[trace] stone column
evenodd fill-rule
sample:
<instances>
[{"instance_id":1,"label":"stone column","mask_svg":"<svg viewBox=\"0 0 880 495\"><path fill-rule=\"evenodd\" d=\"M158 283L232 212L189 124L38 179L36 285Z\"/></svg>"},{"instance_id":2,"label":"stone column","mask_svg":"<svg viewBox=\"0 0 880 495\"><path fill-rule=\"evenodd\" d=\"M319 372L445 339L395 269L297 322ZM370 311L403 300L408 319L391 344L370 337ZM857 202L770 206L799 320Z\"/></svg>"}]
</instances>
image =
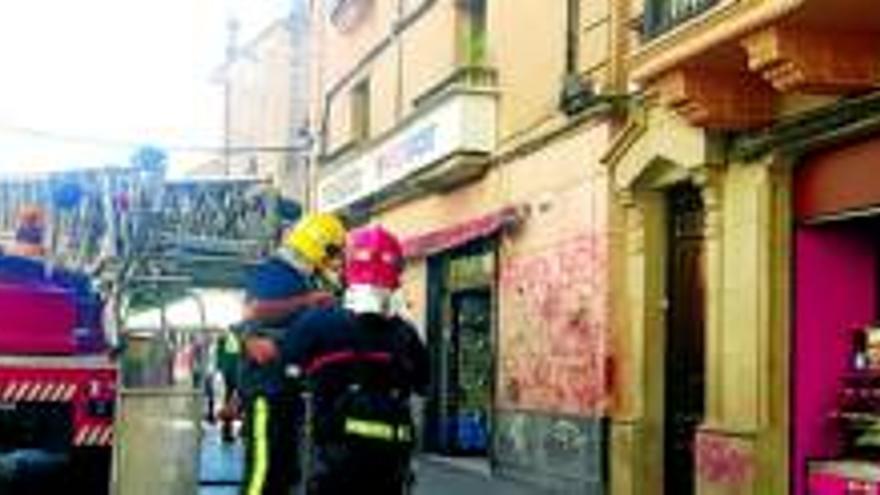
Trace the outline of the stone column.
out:
<instances>
[{"instance_id":1,"label":"stone column","mask_svg":"<svg viewBox=\"0 0 880 495\"><path fill-rule=\"evenodd\" d=\"M663 485L663 380L665 317L664 282L665 278L665 214L662 194L658 192L625 192L619 193L618 200L622 206L625 228L623 234L625 249L619 274L624 279L617 285L622 289L618 295L622 300L617 309L623 312L623 317L616 320L624 324L617 329L616 342L617 377L615 381L616 401L611 441L612 493L616 495L661 495Z\"/></svg>"}]
</instances>

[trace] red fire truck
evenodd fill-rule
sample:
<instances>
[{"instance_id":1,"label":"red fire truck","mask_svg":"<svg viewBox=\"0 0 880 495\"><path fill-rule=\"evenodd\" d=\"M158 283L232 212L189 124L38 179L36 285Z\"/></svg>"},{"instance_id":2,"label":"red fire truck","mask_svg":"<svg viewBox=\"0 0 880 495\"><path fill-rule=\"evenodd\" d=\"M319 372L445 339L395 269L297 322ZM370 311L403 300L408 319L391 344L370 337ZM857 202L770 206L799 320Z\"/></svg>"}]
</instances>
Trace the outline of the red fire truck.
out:
<instances>
[{"instance_id":1,"label":"red fire truck","mask_svg":"<svg viewBox=\"0 0 880 495\"><path fill-rule=\"evenodd\" d=\"M31 476L38 476L55 466L74 466L68 472L93 487L87 493L101 493L106 490L113 433L113 419L116 390L117 370L111 359L102 323L102 303L88 276L48 266L44 261L32 258L0 255L0 485Z\"/></svg>"},{"instance_id":2,"label":"red fire truck","mask_svg":"<svg viewBox=\"0 0 880 495\"><path fill-rule=\"evenodd\" d=\"M115 342L120 337L116 331L132 308L159 307L189 287L239 287L245 266L269 250L283 222L299 215L298 204L281 198L261 180L253 178L200 179L169 184L148 153L141 153L132 167L74 171L42 178L0 182L0 495L47 495L66 492L96 495L107 492L114 432L114 407L117 403L117 365L111 357L111 347L104 325ZM7 479L37 478L57 465L73 465L62 478L63 488L7 489ZM67 486L71 477L81 477L90 488ZM100 279L102 298L85 271ZM137 376L136 370L128 368L125 376ZM119 309L104 312L105 304Z\"/></svg>"}]
</instances>

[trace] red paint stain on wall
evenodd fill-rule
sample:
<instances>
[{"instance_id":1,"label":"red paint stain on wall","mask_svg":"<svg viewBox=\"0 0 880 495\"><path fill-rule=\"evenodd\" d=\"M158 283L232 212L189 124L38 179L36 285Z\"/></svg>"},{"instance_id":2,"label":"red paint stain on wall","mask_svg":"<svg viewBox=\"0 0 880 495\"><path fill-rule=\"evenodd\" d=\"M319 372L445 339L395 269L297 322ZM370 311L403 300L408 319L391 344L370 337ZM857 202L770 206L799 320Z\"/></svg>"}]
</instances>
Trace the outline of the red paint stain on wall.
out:
<instances>
[{"instance_id":1,"label":"red paint stain on wall","mask_svg":"<svg viewBox=\"0 0 880 495\"><path fill-rule=\"evenodd\" d=\"M511 258L503 263L501 271L501 335L500 403L505 406L573 414L604 412L607 397L605 371L608 324L608 250L604 236L599 233L585 233L537 253Z\"/></svg>"},{"instance_id":2,"label":"red paint stain on wall","mask_svg":"<svg viewBox=\"0 0 880 495\"><path fill-rule=\"evenodd\" d=\"M742 486L752 481L755 470L754 460L752 454L738 446L732 440L703 434L697 436L696 447L697 470L701 478L712 483L733 486Z\"/></svg>"}]
</instances>

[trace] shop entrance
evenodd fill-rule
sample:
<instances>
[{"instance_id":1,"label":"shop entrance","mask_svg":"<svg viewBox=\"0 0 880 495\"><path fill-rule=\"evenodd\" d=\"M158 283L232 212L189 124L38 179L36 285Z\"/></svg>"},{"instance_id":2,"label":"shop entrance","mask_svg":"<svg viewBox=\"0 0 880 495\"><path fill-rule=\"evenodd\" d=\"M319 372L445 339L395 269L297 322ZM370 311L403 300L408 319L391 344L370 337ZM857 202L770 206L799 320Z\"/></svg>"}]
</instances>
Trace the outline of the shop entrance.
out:
<instances>
[{"instance_id":1,"label":"shop entrance","mask_svg":"<svg viewBox=\"0 0 880 495\"><path fill-rule=\"evenodd\" d=\"M793 175L794 211L793 287L794 305L791 362L791 475L794 495L846 491L869 493L880 488L880 368L880 282L880 246L877 241L880 227L880 177L877 173L880 139L875 136L865 140L831 148L806 156L796 168Z\"/></svg>"},{"instance_id":2,"label":"shop entrance","mask_svg":"<svg viewBox=\"0 0 880 495\"><path fill-rule=\"evenodd\" d=\"M880 432L880 418L877 405L870 399L880 393L880 365L873 370L867 358L865 337L877 327L880 255L877 237L880 218L868 218L840 220L825 223L798 225L795 230L796 260L795 315L793 369L793 474L796 494L806 493L808 483L821 483L824 478L847 479L853 471L869 461L875 464L880 460L880 439L870 433L875 428Z\"/></svg>"},{"instance_id":3,"label":"shop entrance","mask_svg":"<svg viewBox=\"0 0 880 495\"><path fill-rule=\"evenodd\" d=\"M689 495L695 492L695 472L693 449L696 431L704 416L705 337L704 333L704 210L700 191L695 186L688 184L674 187L668 194L669 215L668 230L668 266L667 293L668 303L665 372L665 411L664 448L665 494Z\"/></svg>"},{"instance_id":4,"label":"shop entrance","mask_svg":"<svg viewBox=\"0 0 880 495\"><path fill-rule=\"evenodd\" d=\"M488 241L479 241L454 251L436 256L429 264L429 344L435 381L427 406L426 446L430 450L444 454L485 456L491 443L491 411L494 371L494 347L493 342L495 282L495 245Z\"/></svg>"},{"instance_id":5,"label":"shop entrance","mask_svg":"<svg viewBox=\"0 0 880 495\"><path fill-rule=\"evenodd\" d=\"M492 368L491 329L491 293L486 287L455 292L451 296L452 325L453 333L449 350L449 369L450 381L453 385L451 397L452 415L455 423L453 437L456 451L474 454L485 454L487 447Z\"/></svg>"}]
</instances>

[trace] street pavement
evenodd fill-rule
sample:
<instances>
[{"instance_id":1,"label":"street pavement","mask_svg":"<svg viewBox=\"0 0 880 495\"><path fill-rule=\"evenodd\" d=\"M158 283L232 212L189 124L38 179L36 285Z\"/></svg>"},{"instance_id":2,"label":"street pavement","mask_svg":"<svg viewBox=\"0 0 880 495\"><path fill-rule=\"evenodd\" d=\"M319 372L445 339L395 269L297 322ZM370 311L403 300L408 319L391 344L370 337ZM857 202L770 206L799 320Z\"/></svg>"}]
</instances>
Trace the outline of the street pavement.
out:
<instances>
[{"instance_id":1,"label":"street pavement","mask_svg":"<svg viewBox=\"0 0 880 495\"><path fill-rule=\"evenodd\" d=\"M419 461L417 468L417 483L413 495L536 495L540 492L528 489L508 481L493 479L482 474L432 461ZM238 495L238 485L220 485L208 486L204 485L200 488L199 495Z\"/></svg>"},{"instance_id":2,"label":"street pavement","mask_svg":"<svg viewBox=\"0 0 880 495\"><path fill-rule=\"evenodd\" d=\"M438 457L426 456L418 459L415 468L417 481L413 495L539 495L539 492L506 480L496 479L491 476L486 465L475 460L457 459L449 459ZM243 455L240 443L227 445L220 442L216 429L210 428L206 430L202 454L202 469L199 495L238 495L238 482L241 476Z\"/></svg>"},{"instance_id":3,"label":"street pavement","mask_svg":"<svg viewBox=\"0 0 880 495\"><path fill-rule=\"evenodd\" d=\"M537 495L542 492L508 481L495 478L489 475L488 470L466 468L464 463L429 457L419 459L416 468L417 483L414 495Z\"/></svg>"}]
</instances>

